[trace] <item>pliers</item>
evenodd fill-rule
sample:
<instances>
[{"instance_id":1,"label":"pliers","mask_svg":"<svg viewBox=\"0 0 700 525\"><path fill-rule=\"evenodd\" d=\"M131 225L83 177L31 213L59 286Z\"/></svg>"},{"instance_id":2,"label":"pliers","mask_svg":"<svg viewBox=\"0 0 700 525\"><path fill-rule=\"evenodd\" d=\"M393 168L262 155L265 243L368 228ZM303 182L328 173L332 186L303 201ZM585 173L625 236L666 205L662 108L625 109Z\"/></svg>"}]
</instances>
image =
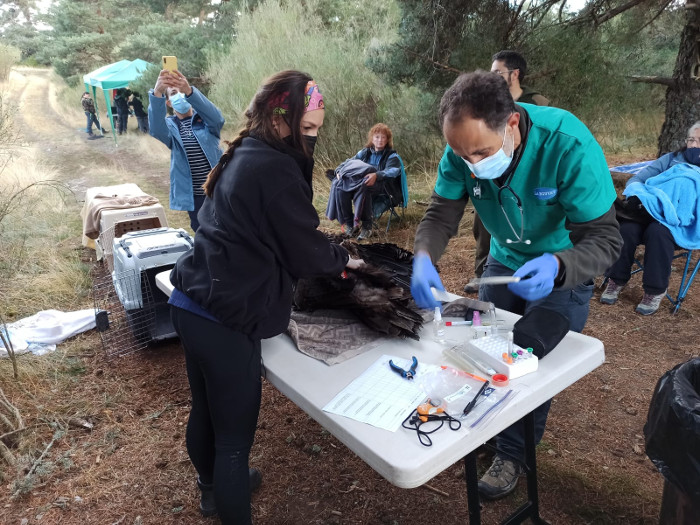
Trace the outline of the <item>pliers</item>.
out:
<instances>
[{"instance_id":1,"label":"pliers","mask_svg":"<svg viewBox=\"0 0 700 525\"><path fill-rule=\"evenodd\" d=\"M412 364L410 368L406 370L398 366L391 360L389 362L391 369L406 379L411 380L413 379L416 373L416 370L418 363L416 356L412 356Z\"/></svg>"}]
</instances>

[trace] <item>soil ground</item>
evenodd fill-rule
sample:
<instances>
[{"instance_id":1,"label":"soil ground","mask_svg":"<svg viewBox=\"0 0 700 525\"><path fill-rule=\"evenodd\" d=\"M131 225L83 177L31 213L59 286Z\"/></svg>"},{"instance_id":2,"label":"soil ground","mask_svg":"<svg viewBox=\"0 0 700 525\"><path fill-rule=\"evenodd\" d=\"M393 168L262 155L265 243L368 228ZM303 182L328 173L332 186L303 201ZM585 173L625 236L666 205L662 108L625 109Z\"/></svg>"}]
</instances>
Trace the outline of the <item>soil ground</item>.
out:
<instances>
[{"instance_id":1,"label":"soil ground","mask_svg":"<svg viewBox=\"0 0 700 525\"><path fill-rule=\"evenodd\" d=\"M37 440L37 457L53 437L48 414L63 421L78 417L94 425L91 431L73 424L47 452L55 467L25 494L11 497L15 472L2 472L6 489L0 499L0 524L203 524L217 521L199 517L195 473L186 455L184 435L189 409L189 395L182 350L177 341L108 362L98 335L93 331L74 338L63 352L58 372L72 376L70 389L57 391L51 378L25 383L3 379L2 386L10 401L19 408ZM602 306L597 289L584 333L602 340L606 348L606 363L555 398L544 438L538 449L540 500L543 517L553 524L656 524L664 480L644 453L643 428L654 386L665 371L699 354L692 335L698 333L699 296L693 289L677 315L670 315L668 300L653 317L642 317L633 311L642 294L640 276L635 276L615 306ZM392 486L270 385L264 382L261 414L251 463L263 472L264 483L252 499L254 522L261 524L353 524L466 523L468 519L462 463L457 463L420 488L405 490ZM24 69L14 72L10 98L21 105L16 118L25 142L36 146L80 197L86 187L131 181L167 200L168 162L138 154L137 141L155 141L149 137L126 137L116 148L110 138L88 142L79 128L85 123L83 118L67 118L56 102L55 89L48 71ZM458 294L473 275L473 241L470 234L471 216L466 216L458 238L453 239L440 264L447 289ZM505 500L483 505L483 523L496 523L525 500L524 482ZM386 239L410 250L416 222L408 220L403 227L392 226ZM120 180L101 180L93 176L90 167L113 167ZM169 212L170 225L186 226L186 214ZM677 291L682 268L676 261L669 289ZM80 249L80 234L76 232L72 248ZM488 455L480 459L481 470L488 466ZM610 163L632 161L640 158L617 158ZM40 364L40 358L25 357L28 361ZM3 364L3 375L9 378L9 368ZM412 202L408 208L420 209L421 204Z\"/></svg>"}]
</instances>

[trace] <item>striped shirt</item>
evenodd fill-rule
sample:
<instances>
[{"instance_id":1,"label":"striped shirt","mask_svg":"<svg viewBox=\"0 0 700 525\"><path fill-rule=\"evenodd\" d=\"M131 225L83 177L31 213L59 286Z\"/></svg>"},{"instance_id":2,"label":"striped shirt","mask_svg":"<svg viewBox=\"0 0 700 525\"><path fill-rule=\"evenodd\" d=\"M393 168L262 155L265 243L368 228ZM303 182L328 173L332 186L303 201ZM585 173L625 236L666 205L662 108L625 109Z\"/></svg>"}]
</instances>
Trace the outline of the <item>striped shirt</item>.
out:
<instances>
[{"instance_id":1,"label":"striped shirt","mask_svg":"<svg viewBox=\"0 0 700 525\"><path fill-rule=\"evenodd\" d=\"M177 122L189 165L192 178L193 188L194 195L204 195L204 191L202 187L206 180L211 167L199 143L192 130L192 117L188 117L183 119L176 118L175 121Z\"/></svg>"}]
</instances>

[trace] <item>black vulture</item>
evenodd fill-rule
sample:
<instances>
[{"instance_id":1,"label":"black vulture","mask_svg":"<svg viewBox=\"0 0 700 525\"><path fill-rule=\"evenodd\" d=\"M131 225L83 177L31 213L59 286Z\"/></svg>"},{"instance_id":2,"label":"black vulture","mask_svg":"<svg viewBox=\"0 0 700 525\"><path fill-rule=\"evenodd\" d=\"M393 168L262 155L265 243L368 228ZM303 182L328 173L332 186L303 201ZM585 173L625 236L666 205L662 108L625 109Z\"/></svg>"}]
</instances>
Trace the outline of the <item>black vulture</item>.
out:
<instances>
[{"instance_id":1,"label":"black vulture","mask_svg":"<svg viewBox=\"0 0 700 525\"><path fill-rule=\"evenodd\" d=\"M319 309L345 309L351 311L366 325L382 334L419 339L418 332L424 320L410 293L410 282L413 254L390 243L359 244L340 236L328 235L332 242L337 242L347 249L352 256L362 258L366 264L359 270L347 270L340 276L328 277L324 276L300 279L295 288L294 303L295 309L307 311Z\"/></svg>"}]
</instances>

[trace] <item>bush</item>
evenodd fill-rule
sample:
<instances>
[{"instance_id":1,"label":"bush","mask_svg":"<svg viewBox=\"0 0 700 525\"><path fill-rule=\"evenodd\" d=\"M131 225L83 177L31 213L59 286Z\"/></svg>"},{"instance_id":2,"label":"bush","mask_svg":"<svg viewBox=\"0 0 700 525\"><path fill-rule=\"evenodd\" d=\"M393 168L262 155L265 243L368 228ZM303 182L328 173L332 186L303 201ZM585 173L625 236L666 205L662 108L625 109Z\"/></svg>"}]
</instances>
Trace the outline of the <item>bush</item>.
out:
<instances>
[{"instance_id":1,"label":"bush","mask_svg":"<svg viewBox=\"0 0 700 525\"><path fill-rule=\"evenodd\" d=\"M363 26L360 36L355 32L354 24L342 22L328 26L322 17L322 5L314 0L304 3L267 0L253 12L243 13L237 25L239 30L229 49L212 58L208 72L212 80L211 97L232 125L237 127L241 124L243 113L263 80L278 71L292 68L307 72L317 80L326 101L326 116L316 156L318 166L333 167L346 158L353 155L364 145L369 128L379 120L390 126L395 136L395 147L407 162L429 152L431 140L426 140L424 120L420 114L424 95L419 89L387 86L378 76L365 66L367 32L374 33L374 43L396 33L391 27L398 24L397 12L391 9L373 10L372 21ZM369 2L358 2L358 11L369 12Z\"/></svg>"},{"instance_id":2,"label":"bush","mask_svg":"<svg viewBox=\"0 0 700 525\"><path fill-rule=\"evenodd\" d=\"M21 51L16 47L4 44L0 44L0 81L5 81L9 76L10 70L13 65L19 62L21 55Z\"/></svg>"}]
</instances>

